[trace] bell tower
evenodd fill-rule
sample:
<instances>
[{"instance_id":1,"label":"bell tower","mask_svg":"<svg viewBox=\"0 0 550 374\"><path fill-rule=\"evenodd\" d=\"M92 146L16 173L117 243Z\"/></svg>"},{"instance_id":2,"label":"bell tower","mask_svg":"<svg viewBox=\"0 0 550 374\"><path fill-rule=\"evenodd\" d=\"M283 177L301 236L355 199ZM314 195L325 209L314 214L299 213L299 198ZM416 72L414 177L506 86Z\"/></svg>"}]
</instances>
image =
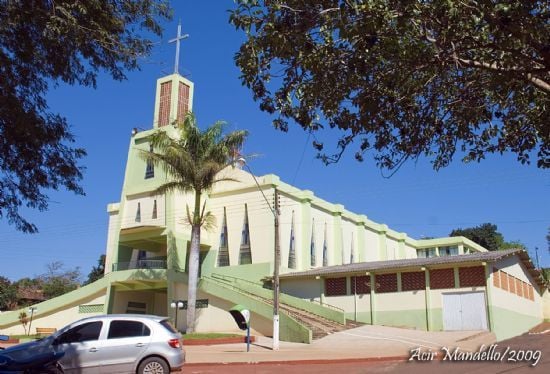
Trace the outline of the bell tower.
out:
<instances>
[{"instance_id":1,"label":"bell tower","mask_svg":"<svg viewBox=\"0 0 550 374\"><path fill-rule=\"evenodd\" d=\"M181 35L181 21L179 22L177 36L168 43L176 43L176 52L174 69L174 73L170 75L157 79L153 127L157 128L169 125L175 122L183 121L187 112L192 111L194 84L179 74L179 59L180 41L188 37L188 34Z\"/></svg>"}]
</instances>

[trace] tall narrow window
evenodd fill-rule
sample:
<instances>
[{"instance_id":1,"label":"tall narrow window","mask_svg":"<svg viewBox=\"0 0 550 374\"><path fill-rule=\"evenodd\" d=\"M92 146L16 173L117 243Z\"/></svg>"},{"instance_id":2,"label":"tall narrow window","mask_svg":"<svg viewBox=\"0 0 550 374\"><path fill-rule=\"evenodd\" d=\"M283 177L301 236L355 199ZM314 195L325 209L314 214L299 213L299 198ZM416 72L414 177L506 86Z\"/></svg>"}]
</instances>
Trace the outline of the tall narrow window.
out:
<instances>
[{"instance_id":1,"label":"tall narrow window","mask_svg":"<svg viewBox=\"0 0 550 374\"><path fill-rule=\"evenodd\" d=\"M162 83L160 89L159 113L159 121L158 126L160 127L169 125L171 93L172 81L167 81L169 82Z\"/></svg>"},{"instance_id":2,"label":"tall narrow window","mask_svg":"<svg viewBox=\"0 0 550 374\"><path fill-rule=\"evenodd\" d=\"M312 225L311 237L310 246L310 265L313 267L317 266L316 265L316 257L315 238L315 222L313 218Z\"/></svg>"},{"instance_id":3,"label":"tall narrow window","mask_svg":"<svg viewBox=\"0 0 550 374\"><path fill-rule=\"evenodd\" d=\"M239 264L252 264L251 251L251 245L250 240L249 225L247 208L247 204L245 204L245 211L243 224L241 237L241 241L239 257Z\"/></svg>"},{"instance_id":4,"label":"tall narrow window","mask_svg":"<svg viewBox=\"0 0 550 374\"><path fill-rule=\"evenodd\" d=\"M293 269L297 268L296 267L296 253L295 244L294 223L294 211L292 211L291 231L290 232L289 254L288 261L288 268Z\"/></svg>"},{"instance_id":5,"label":"tall narrow window","mask_svg":"<svg viewBox=\"0 0 550 374\"><path fill-rule=\"evenodd\" d=\"M147 158L146 165L145 179L153 178L154 176L154 164L152 160ZM153 152L153 147L151 144L148 151Z\"/></svg>"},{"instance_id":6,"label":"tall narrow window","mask_svg":"<svg viewBox=\"0 0 550 374\"><path fill-rule=\"evenodd\" d=\"M158 215L157 210L157 200L155 199L153 203L152 219L157 219Z\"/></svg>"},{"instance_id":7,"label":"tall narrow window","mask_svg":"<svg viewBox=\"0 0 550 374\"><path fill-rule=\"evenodd\" d=\"M324 233L323 252L323 266L328 266L328 259L327 236L327 224L325 223Z\"/></svg>"},{"instance_id":8,"label":"tall narrow window","mask_svg":"<svg viewBox=\"0 0 550 374\"><path fill-rule=\"evenodd\" d=\"M230 264L228 248L228 233L226 215L226 210L224 206L223 219L222 226L220 236L220 241L218 253L218 266L229 266Z\"/></svg>"},{"instance_id":9,"label":"tall narrow window","mask_svg":"<svg viewBox=\"0 0 550 374\"><path fill-rule=\"evenodd\" d=\"M138 202L137 205L137 209L135 218L135 222L141 222L141 209L140 202Z\"/></svg>"},{"instance_id":10,"label":"tall narrow window","mask_svg":"<svg viewBox=\"0 0 550 374\"><path fill-rule=\"evenodd\" d=\"M352 265L355 261L354 256L354 236L352 231L351 236L351 240L350 257L350 262Z\"/></svg>"}]
</instances>

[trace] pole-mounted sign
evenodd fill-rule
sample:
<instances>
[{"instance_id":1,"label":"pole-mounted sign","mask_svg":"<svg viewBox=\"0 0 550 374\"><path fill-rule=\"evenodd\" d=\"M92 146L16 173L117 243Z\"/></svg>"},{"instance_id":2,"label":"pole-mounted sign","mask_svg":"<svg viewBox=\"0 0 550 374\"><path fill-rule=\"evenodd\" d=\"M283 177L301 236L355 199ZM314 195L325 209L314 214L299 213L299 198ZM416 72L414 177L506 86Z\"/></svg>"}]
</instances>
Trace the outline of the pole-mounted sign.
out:
<instances>
[{"instance_id":1,"label":"pole-mounted sign","mask_svg":"<svg viewBox=\"0 0 550 374\"><path fill-rule=\"evenodd\" d=\"M230 313L241 330L247 330L247 352L249 351L250 345L250 312L248 308L242 305L236 305L229 310Z\"/></svg>"}]
</instances>

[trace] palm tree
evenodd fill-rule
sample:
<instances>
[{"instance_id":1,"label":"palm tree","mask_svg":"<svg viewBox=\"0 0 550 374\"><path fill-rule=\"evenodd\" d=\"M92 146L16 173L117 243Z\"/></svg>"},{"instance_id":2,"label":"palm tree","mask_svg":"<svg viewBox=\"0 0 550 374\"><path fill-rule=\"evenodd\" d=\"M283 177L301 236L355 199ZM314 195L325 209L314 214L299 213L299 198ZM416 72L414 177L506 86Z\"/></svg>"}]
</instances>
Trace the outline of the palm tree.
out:
<instances>
[{"instance_id":1,"label":"palm tree","mask_svg":"<svg viewBox=\"0 0 550 374\"><path fill-rule=\"evenodd\" d=\"M192 333L195 329L195 312L197 289L201 227L210 225L213 218L210 212L205 212L206 199L201 209L201 197L204 192L208 192L216 182L232 179L217 176L220 171L232 164L235 150L240 149L248 134L248 131L235 131L224 135L225 123L218 121L202 132L198 127L195 116L189 112L183 122L177 123L178 137L173 138L165 131L158 131L150 137L152 151L143 151L142 156L147 160L164 169L169 180L155 191L159 194L173 192L194 193L195 200L192 215L187 205L187 220L191 227L191 241L189 258L187 324L186 333Z\"/></svg>"}]
</instances>

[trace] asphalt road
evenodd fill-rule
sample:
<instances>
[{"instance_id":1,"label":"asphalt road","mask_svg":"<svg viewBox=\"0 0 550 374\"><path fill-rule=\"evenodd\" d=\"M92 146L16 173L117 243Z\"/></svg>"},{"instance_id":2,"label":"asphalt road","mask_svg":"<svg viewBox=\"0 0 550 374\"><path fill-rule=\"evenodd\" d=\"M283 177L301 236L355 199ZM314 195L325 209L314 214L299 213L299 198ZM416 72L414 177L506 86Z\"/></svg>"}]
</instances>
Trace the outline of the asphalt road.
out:
<instances>
[{"instance_id":1,"label":"asphalt road","mask_svg":"<svg viewBox=\"0 0 550 374\"><path fill-rule=\"evenodd\" d=\"M196 364L185 367L182 372L188 374L233 373L237 374L290 373L310 373L321 374L348 373L352 374L367 373L403 373L407 374L433 372L442 372L446 374L465 373L479 374L498 373L516 374L523 373L533 374L538 373L550 373L550 334L542 335L524 335L505 341L499 342L492 356L493 361L480 361L468 362L435 360L431 361L383 362L353 361L306 363L293 362L283 363L235 364L206 365ZM532 360L519 360L515 362L509 362L513 358L518 359L525 355L529 356ZM499 353L503 357L502 361L496 361L495 356ZM538 355L538 362L533 367L532 365Z\"/></svg>"}]
</instances>

